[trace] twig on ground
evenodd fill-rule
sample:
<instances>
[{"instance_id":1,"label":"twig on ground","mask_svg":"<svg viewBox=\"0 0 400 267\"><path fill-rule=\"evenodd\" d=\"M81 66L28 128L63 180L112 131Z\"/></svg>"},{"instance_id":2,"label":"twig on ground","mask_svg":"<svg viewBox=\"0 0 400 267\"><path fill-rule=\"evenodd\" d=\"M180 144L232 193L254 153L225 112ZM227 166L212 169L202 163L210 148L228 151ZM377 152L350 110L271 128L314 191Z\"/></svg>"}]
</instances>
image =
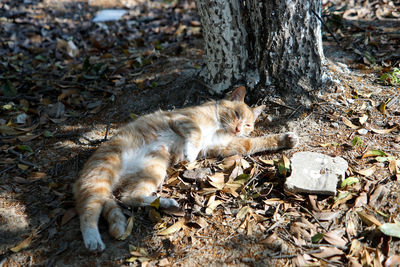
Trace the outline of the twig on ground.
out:
<instances>
[{"instance_id":1,"label":"twig on ground","mask_svg":"<svg viewBox=\"0 0 400 267\"><path fill-rule=\"evenodd\" d=\"M266 253L265 255L272 258L277 259L290 258L294 258L300 255L307 254L319 253L323 251L321 249L317 249L317 250L304 251L304 253L295 254L285 255L277 255L269 253Z\"/></svg>"},{"instance_id":2,"label":"twig on ground","mask_svg":"<svg viewBox=\"0 0 400 267\"><path fill-rule=\"evenodd\" d=\"M95 146L100 144L106 141L108 141L104 139L104 138L96 140L92 140L87 137L83 136L81 137L85 140L88 141L90 146Z\"/></svg>"},{"instance_id":3,"label":"twig on ground","mask_svg":"<svg viewBox=\"0 0 400 267\"><path fill-rule=\"evenodd\" d=\"M329 244L324 244L318 243L320 244L306 244L305 246L309 247L310 248L318 248L322 246L323 247L334 247L338 248L342 250L346 250L349 248L345 246L344 246Z\"/></svg>"},{"instance_id":4,"label":"twig on ground","mask_svg":"<svg viewBox=\"0 0 400 267\"><path fill-rule=\"evenodd\" d=\"M297 205L302 209L307 212L310 216L312 216L317 223L326 231L328 231L326 227L323 225L322 224L316 217L315 215L306 208L301 205L297 203L294 203Z\"/></svg>"},{"instance_id":5,"label":"twig on ground","mask_svg":"<svg viewBox=\"0 0 400 267\"><path fill-rule=\"evenodd\" d=\"M73 137L77 137L81 135L81 133L79 132L66 132L68 133L63 133L55 134L52 136L50 137L55 138L62 138Z\"/></svg>"},{"instance_id":6,"label":"twig on ground","mask_svg":"<svg viewBox=\"0 0 400 267\"><path fill-rule=\"evenodd\" d=\"M0 100L7 101L17 100L24 99L31 101L36 101L40 100L41 97L39 96L31 96L24 94L17 94L19 95L11 96L0 96Z\"/></svg>"},{"instance_id":7,"label":"twig on ground","mask_svg":"<svg viewBox=\"0 0 400 267\"><path fill-rule=\"evenodd\" d=\"M108 120L106 128L106 131L103 141L107 141L109 129L110 129L110 124L111 124L110 120Z\"/></svg>"},{"instance_id":8,"label":"twig on ground","mask_svg":"<svg viewBox=\"0 0 400 267\"><path fill-rule=\"evenodd\" d=\"M26 165L30 166L36 169L39 169L39 167L35 164L31 162L24 160L22 154L21 154L16 151L12 149L9 149L8 152L17 156L19 162Z\"/></svg>"},{"instance_id":9,"label":"twig on ground","mask_svg":"<svg viewBox=\"0 0 400 267\"><path fill-rule=\"evenodd\" d=\"M329 264L335 266L343 266L343 263L333 262L335 261L328 260L324 258L313 255L311 256L314 257L323 261L324 261Z\"/></svg>"},{"instance_id":10,"label":"twig on ground","mask_svg":"<svg viewBox=\"0 0 400 267\"><path fill-rule=\"evenodd\" d=\"M266 100L269 102L276 105L287 108L288 109L295 111L297 109L292 107L291 107L287 105L279 103L275 101L271 100Z\"/></svg>"},{"instance_id":11,"label":"twig on ground","mask_svg":"<svg viewBox=\"0 0 400 267\"><path fill-rule=\"evenodd\" d=\"M15 166L13 163L12 165L6 168L1 171L0 170L0 175L15 167Z\"/></svg>"},{"instance_id":12,"label":"twig on ground","mask_svg":"<svg viewBox=\"0 0 400 267\"><path fill-rule=\"evenodd\" d=\"M288 118L292 118L290 117L294 116L295 113L299 111L298 110L303 106L301 105L300 104L297 108L292 111L288 117Z\"/></svg>"}]
</instances>

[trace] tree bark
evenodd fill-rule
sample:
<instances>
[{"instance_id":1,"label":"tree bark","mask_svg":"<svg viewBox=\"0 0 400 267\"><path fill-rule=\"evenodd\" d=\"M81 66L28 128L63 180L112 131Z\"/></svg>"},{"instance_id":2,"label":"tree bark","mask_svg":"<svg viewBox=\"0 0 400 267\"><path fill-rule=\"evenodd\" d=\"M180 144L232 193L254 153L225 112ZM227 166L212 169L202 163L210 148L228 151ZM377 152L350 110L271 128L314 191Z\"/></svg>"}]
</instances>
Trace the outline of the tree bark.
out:
<instances>
[{"instance_id":1,"label":"tree bark","mask_svg":"<svg viewBox=\"0 0 400 267\"><path fill-rule=\"evenodd\" d=\"M298 94L319 88L323 76L322 62L324 57L322 48L321 25L316 15L321 13L321 0L229 0L196 0L197 7L203 29L203 34L205 42L205 55L206 67L202 75L214 93L221 93L232 86L239 84L246 84L250 89L267 87L274 84L280 91Z\"/></svg>"}]
</instances>

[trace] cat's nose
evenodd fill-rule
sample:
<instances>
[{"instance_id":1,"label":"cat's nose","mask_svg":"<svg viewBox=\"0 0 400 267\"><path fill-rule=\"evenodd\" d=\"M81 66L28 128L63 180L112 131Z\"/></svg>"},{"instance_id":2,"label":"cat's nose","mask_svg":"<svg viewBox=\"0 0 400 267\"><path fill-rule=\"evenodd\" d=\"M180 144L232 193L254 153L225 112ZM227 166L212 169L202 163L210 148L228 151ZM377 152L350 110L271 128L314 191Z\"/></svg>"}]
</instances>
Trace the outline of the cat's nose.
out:
<instances>
[{"instance_id":1,"label":"cat's nose","mask_svg":"<svg viewBox=\"0 0 400 267\"><path fill-rule=\"evenodd\" d=\"M236 127L235 131L236 129L236 133L240 133L240 131L239 127L236 126Z\"/></svg>"}]
</instances>

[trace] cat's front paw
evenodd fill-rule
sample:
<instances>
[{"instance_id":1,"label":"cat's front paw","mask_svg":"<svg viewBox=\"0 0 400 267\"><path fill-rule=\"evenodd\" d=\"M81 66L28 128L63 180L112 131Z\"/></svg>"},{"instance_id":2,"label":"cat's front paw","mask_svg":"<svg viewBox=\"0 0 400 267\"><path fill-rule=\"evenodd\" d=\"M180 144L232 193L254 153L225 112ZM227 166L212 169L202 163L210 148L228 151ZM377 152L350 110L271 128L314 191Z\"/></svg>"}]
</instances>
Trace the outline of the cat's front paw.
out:
<instances>
[{"instance_id":1,"label":"cat's front paw","mask_svg":"<svg viewBox=\"0 0 400 267\"><path fill-rule=\"evenodd\" d=\"M161 197L160 200L160 207L164 209L177 208L179 208L179 205L177 201L173 199L169 198L165 198Z\"/></svg>"},{"instance_id":2,"label":"cat's front paw","mask_svg":"<svg viewBox=\"0 0 400 267\"><path fill-rule=\"evenodd\" d=\"M187 142L184 147L184 159L189 162L192 162L196 160L199 153L200 153L200 149L198 148L190 142Z\"/></svg>"},{"instance_id":3,"label":"cat's front paw","mask_svg":"<svg viewBox=\"0 0 400 267\"><path fill-rule=\"evenodd\" d=\"M295 133L291 132L288 132L282 135L283 143L285 144L285 148L293 148L297 146L299 142L299 138Z\"/></svg>"}]
</instances>

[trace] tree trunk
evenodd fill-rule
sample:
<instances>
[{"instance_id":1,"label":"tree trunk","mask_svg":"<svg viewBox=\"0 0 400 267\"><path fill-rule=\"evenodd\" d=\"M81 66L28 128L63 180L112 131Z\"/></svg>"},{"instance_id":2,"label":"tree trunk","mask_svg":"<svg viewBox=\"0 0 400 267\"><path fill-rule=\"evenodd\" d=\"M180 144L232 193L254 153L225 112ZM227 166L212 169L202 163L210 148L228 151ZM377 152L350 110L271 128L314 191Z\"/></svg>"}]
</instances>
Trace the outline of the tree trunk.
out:
<instances>
[{"instance_id":1,"label":"tree trunk","mask_svg":"<svg viewBox=\"0 0 400 267\"><path fill-rule=\"evenodd\" d=\"M201 20L205 42L205 53L206 67L203 75L214 93L221 93L232 86L239 84L246 84L249 89L262 88L273 85L284 92L299 94L316 89L321 85L323 72L322 67L323 53L322 49L321 26L317 16L321 11L321 0L307 1L309 0L196 0L198 12Z\"/></svg>"}]
</instances>

